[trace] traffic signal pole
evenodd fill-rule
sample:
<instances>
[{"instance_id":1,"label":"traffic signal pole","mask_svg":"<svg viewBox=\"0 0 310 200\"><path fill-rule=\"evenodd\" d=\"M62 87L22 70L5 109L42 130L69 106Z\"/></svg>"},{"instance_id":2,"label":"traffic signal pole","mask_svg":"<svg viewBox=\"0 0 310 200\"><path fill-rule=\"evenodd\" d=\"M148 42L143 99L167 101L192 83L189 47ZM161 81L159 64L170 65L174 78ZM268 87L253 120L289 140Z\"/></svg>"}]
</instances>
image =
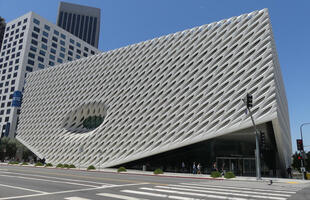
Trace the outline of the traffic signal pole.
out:
<instances>
[{"instance_id":1,"label":"traffic signal pole","mask_svg":"<svg viewBox=\"0 0 310 200\"><path fill-rule=\"evenodd\" d=\"M304 156L304 151L303 142L302 127L305 125L310 125L310 123L303 123L302 125L301 123L300 130L302 145L302 149L300 151L302 156L301 163L301 168L303 180L305 180L305 172L303 172L305 160L303 159L305 159Z\"/></svg>"},{"instance_id":2,"label":"traffic signal pole","mask_svg":"<svg viewBox=\"0 0 310 200\"><path fill-rule=\"evenodd\" d=\"M249 112L255 131L256 148L255 152L256 162L256 178L257 180L261 180L261 168L260 155L259 138L259 133L258 131L251 112L250 107L252 107L252 95L248 94L247 95L247 100L242 99L246 105L246 107ZM250 104L249 102L250 100Z\"/></svg>"}]
</instances>

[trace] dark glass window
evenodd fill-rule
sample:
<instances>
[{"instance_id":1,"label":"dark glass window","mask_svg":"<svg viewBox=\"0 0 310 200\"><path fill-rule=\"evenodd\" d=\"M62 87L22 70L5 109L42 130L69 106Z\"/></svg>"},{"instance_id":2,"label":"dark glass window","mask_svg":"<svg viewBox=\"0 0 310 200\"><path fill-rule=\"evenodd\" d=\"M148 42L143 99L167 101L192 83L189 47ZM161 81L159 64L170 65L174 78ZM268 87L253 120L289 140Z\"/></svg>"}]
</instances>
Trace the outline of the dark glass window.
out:
<instances>
[{"instance_id":1,"label":"dark glass window","mask_svg":"<svg viewBox=\"0 0 310 200\"><path fill-rule=\"evenodd\" d=\"M85 26L83 36L83 40L86 41L87 41L87 38L86 38L89 25L89 16L86 16L85 22Z\"/></svg>"},{"instance_id":2,"label":"dark glass window","mask_svg":"<svg viewBox=\"0 0 310 200\"><path fill-rule=\"evenodd\" d=\"M59 55L60 57L64 58L66 56L64 54L60 52Z\"/></svg>"},{"instance_id":3,"label":"dark glass window","mask_svg":"<svg viewBox=\"0 0 310 200\"><path fill-rule=\"evenodd\" d=\"M39 43L35 40L33 38L31 41L31 44L36 45Z\"/></svg>"},{"instance_id":4,"label":"dark glass window","mask_svg":"<svg viewBox=\"0 0 310 200\"><path fill-rule=\"evenodd\" d=\"M23 39L20 39L19 42L20 45L23 41Z\"/></svg>"},{"instance_id":5,"label":"dark glass window","mask_svg":"<svg viewBox=\"0 0 310 200\"><path fill-rule=\"evenodd\" d=\"M42 37L41 41L45 43L49 42L48 41L46 38Z\"/></svg>"},{"instance_id":6,"label":"dark glass window","mask_svg":"<svg viewBox=\"0 0 310 200\"><path fill-rule=\"evenodd\" d=\"M64 46L65 46L65 41L61 40L60 39L60 44Z\"/></svg>"},{"instance_id":7,"label":"dark glass window","mask_svg":"<svg viewBox=\"0 0 310 200\"><path fill-rule=\"evenodd\" d=\"M58 63L62 63L64 61L62 59L58 58L57 61Z\"/></svg>"},{"instance_id":8,"label":"dark glass window","mask_svg":"<svg viewBox=\"0 0 310 200\"><path fill-rule=\"evenodd\" d=\"M68 54L72 56L73 56L73 52L72 51L68 51Z\"/></svg>"},{"instance_id":9,"label":"dark glass window","mask_svg":"<svg viewBox=\"0 0 310 200\"><path fill-rule=\"evenodd\" d=\"M63 52L65 52L65 48L64 47L60 47L60 50Z\"/></svg>"},{"instance_id":10,"label":"dark glass window","mask_svg":"<svg viewBox=\"0 0 310 200\"><path fill-rule=\"evenodd\" d=\"M33 18L33 22L38 25L40 25L40 21L35 18Z\"/></svg>"},{"instance_id":11,"label":"dark glass window","mask_svg":"<svg viewBox=\"0 0 310 200\"><path fill-rule=\"evenodd\" d=\"M50 55L49 57L51 60L55 60L55 56L54 55Z\"/></svg>"},{"instance_id":12,"label":"dark glass window","mask_svg":"<svg viewBox=\"0 0 310 200\"><path fill-rule=\"evenodd\" d=\"M81 50L77 49L76 52L79 54L81 54Z\"/></svg>"},{"instance_id":13,"label":"dark glass window","mask_svg":"<svg viewBox=\"0 0 310 200\"><path fill-rule=\"evenodd\" d=\"M18 70L18 66L15 66L14 70Z\"/></svg>"},{"instance_id":14,"label":"dark glass window","mask_svg":"<svg viewBox=\"0 0 310 200\"><path fill-rule=\"evenodd\" d=\"M32 37L36 39L38 38L38 34L37 34L33 32L32 33Z\"/></svg>"},{"instance_id":15,"label":"dark glass window","mask_svg":"<svg viewBox=\"0 0 310 200\"><path fill-rule=\"evenodd\" d=\"M34 26L33 30L36 32L40 33L40 29L39 28Z\"/></svg>"},{"instance_id":16,"label":"dark glass window","mask_svg":"<svg viewBox=\"0 0 310 200\"><path fill-rule=\"evenodd\" d=\"M78 42L76 42L76 45L79 47L81 47L81 44Z\"/></svg>"},{"instance_id":17,"label":"dark glass window","mask_svg":"<svg viewBox=\"0 0 310 200\"><path fill-rule=\"evenodd\" d=\"M53 47L57 49L57 44L53 42L52 44L52 48Z\"/></svg>"},{"instance_id":18,"label":"dark glass window","mask_svg":"<svg viewBox=\"0 0 310 200\"><path fill-rule=\"evenodd\" d=\"M54 62L50 61L49 60L49 65L52 66L54 66Z\"/></svg>"},{"instance_id":19,"label":"dark glass window","mask_svg":"<svg viewBox=\"0 0 310 200\"><path fill-rule=\"evenodd\" d=\"M25 24L22 28L22 30L25 30L26 29L26 25Z\"/></svg>"},{"instance_id":20,"label":"dark glass window","mask_svg":"<svg viewBox=\"0 0 310 200\"><path fill-rule=\"evenodd\" d=\"M34 65L34 61L29 59L28 60L28 64L33 65Z\"/></svg>"},{"instance_id":21,"label":"dark glass window","mask_svg":"<svg viewBox=\"0 0 310 200\"><path fill-rule=\"evenodd\" d=\"M66 24L67 21L67 14L68 16L67 12L64 12L64 18L62 26L65 30L67 23Z\"/></svg>"},{"instance_id":22,"label":"dark glass window","mask_svg":"<svg viewBox=\"0 0 310 200\"><path fill-rule=\"evenodd\" d=\"M68 57L68 61L72 61L72 57Z\"/></svg>"},{"instance_id":23,"label":"dark glass window","mask_svg":"<svg viewBox=\"0 0 310 200\"><path fill-rule=\"evenodd\" d=\"M95 53L95 52L91 50L91 54L94 55Z\"/></svg>"},{"instance_id":24,"label":"dark glass window","mask_svg":"<svg viewBox=\"0 0 310 200\"><path fill-rule=\"evenodd\" d=\"M88 52L88 48L86 47L84 47L84 50Z\"/></svg>"},{"instance_id":25,"label":"dark glass window","mask_svg":"<svg viewBox=\"0 0 310 200\"><path fill-rule=\"evenodd\" d=\"M70 30L71 21L72 15L72 13L69 13L68 17L68 21L66 30Z\"/></svg>"},{"instance_id":26,"label":"dark glass window","mask_svg":"<svg viewBox=\"0 0 310 200\"><path fill-rule=\"evenodd\" d=\"M47 32L43 31L43 35L46 37L50 36L49 35Z\"/></svg>"},{"instance_id":27,"label":"dark glass window","mask_svg":"<svg viewBox=\"0 0 310 200\"><path fill-rule=\"evenodd\" d=\"M26 71L28 72L32 72L33 70L33 68L28 66L26 66Z\"/></svg>"},{"instance_id":28,"label":"dark glass window","mask_svg":"<svg viewBox=\"0 0 310 200\"><path fill-rule=\"evenodd\" d=\"M50 31L50 26L49 26L45 24L44 27L46 30Z\"/></svg>"},{"instance_id":29,"label":"dark glass window","mask_svg":"<svg viewBox=\"0 0 310 200\"><path fill-rule=\"evenodd\" d=\"M19 21L17 25L18 26L22 25L21 24L21 21Z\"/></svg>"},{"instance_id":30,"label":"dark glass window","mask_svg":"<svg viewBox=\"0 0 310 200\"><path fill-rule=\"evenodd\" d=\"M66 36L65 35L61 33L61 38L66 39Z\"/></svg>"},{"instance_id":31,"label":"dark glass window","mask_svg":"<svg viewBox=\"0 0 310 200\"><path fill-rule=\"evenodd\" d=\"M39 53L40 55L45 56L46 52L42 50L40 50Z\"/></svg>"},{"instance_id":32,"label":"dark glass window","mask_svg":"<svg viewBox=\"0 0 310 200\"><path fill-rule=\"evenodd\" d=\"M51 53L55 54L56 52L56 50L52 48L50 50Z\"/></svg>"},{"instance_id":33,"label":"dark glass window","mask_svg":"<svg viewBox=\"0 0 310 200\"><path fill-rule=\"evenodd\" d=\"M80 15L77 15L77 21L75 31L74 33L76 34L73 34L77 36L78 34L80 23Z\"/></svg>"},{"instance_id":34,"label":"dark glass window","mask_svg":"<svg viewBox=\"0 0 310 200\"><path fill-rule=\"evenodd\" d=\"M28 55L29 57L34 59L36 57L33 53L29 52Z\"/></svg>"},{"instance_id":35,"label":"dark glass window","mask_svg":"<svg viewBox=\"0 0 310 200\"><path fill-rule=\"evenodd\" d=\"M54 30L54 34L58 36L59 36L59 32L56 30Z\"/></svg>"},{"instance_id":36,"label":"dark glass window","mask_svg":"<svg viewBox=\"0 0 310 200\"><path fill-rule=\"evenodd\" d=\"M41 48L45 50L47 50L47 45L43 44L41 44Z\"/></svg>"},{"instance_id":37,"label":"dark glass window","mask_svg":"<svg viewBox=\"0 0 310 200\"><path fill-rule=\"evenodd\" d=\"M44 62L44 58L40 56L38 56L38 60L41 62Z\"/></svg>"},{"instance_id":38,"label":"dark glass window","mask_svg":"<svg viewBox=\"0 0 310 200\"><path fill-rule=\"evenodd\" d=\"M85 53L83 53L83 56L85 57L89 56Z\"/></svg>"},{"instance_id":39,"label":"dark glass window","mask_svg":"<svg viewBox=\"0 0 310 200\"><path fill-rule=\"evenodd\" d=\"M74 47L71 45L69 45L69 49L74 50Z\"/></svg>"},{"instance_id":40,"label":"dark glass window","mask_svg":"<svg viewBox=\"0 0 310 200\"><path fill-rule=\"evenodd\" d=\"M39 70L40 69L44 69L44 64L40 63L38 65Z\"/></svg>"},{"instance_id":41,"label":"dark glass window","mask_svg":"<svg viewBox=\"0 0 310 200\"><path fill-rule=\"evenodd\" d=\"M74 40L70 38L70 43L73 44L76 42Z\"/></svg>"},{"instance_id":42,"label":"dark glass window","mask_svg":"<svg viewBox=\"0 0 310 200\"><path fill-rule=\"evenodd\" d=\"M53 41L58 42L58 38L54 36L52 38Z\"/></svg>"},{"instance_id":43,"label":"dark glass window","mask_svg":"<svg viewBox=\"0 0 310 200\"><path fill-rule=\"evenodd\" d=\"M24 23L26 23L28 18L25 18L23 22Z\"/></svg>"}]
</instances>

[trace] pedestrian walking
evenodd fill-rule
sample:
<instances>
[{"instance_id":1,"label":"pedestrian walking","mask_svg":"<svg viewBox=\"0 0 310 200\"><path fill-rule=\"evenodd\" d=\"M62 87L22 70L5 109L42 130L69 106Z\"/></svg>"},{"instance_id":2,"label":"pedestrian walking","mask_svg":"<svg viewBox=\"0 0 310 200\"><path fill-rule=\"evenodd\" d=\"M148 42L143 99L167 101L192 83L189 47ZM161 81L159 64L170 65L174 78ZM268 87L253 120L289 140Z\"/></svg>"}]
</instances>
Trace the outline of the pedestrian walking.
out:
<instances>
[{"instance_id":1,"label":"pedestrian walking","mask_svg":"<svg viewBox=\"0 0 310 200\"><path fill-rule=\"evenodd\" d=\"M201 174L201 165L202 164L198 163L197 168L197 174Z\"/></svg>"},{"instance_id":2,"label":"pedestrian walking","mask_svg":"<svg viewBox=\"0 0 310 200\"><path fill-rule=\"evenodd\" d=\"M193 162L193 174L196 174L197 172L196 164L197 163Z\"/></svg>"},{"instance_id":3,"label":"pedestrian walking","mask_svg":"<svg viewBox=\"0 0 310 200\"><path fill-rule=\"evenodd\" d=\"M185 173L185 164L182 160L181 167L182 174L183 173Z\"/></svg>"},{"instance_id":4,"label":"pedestrian walking","mask_svg":"<svg viewBox=\"0 0 310 200\"><path fill-rule=\"evenodd\" d=\"M292 170L290 166L287 168L288 178L292 178Z\"/></svg>"}]
</instances>

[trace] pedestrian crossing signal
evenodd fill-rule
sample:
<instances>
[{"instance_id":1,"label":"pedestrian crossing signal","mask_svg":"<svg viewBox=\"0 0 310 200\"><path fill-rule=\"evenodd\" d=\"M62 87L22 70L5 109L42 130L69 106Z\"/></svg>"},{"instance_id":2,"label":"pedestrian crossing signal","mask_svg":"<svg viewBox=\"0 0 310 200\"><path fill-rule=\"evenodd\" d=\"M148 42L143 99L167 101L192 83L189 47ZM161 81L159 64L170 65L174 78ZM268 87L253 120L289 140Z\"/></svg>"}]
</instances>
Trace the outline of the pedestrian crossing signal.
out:
<instances>
[{"instance_id":1,"label":"pedestrian crossing signal","mask_svg":"<svg viewBox=\"0 0 310 200\"><path fill-rule=\"evenodd\" d=\"M297 148L299 151L303 151L303 141L301 139L297 139Z\"/></svg>"}]
</instances>

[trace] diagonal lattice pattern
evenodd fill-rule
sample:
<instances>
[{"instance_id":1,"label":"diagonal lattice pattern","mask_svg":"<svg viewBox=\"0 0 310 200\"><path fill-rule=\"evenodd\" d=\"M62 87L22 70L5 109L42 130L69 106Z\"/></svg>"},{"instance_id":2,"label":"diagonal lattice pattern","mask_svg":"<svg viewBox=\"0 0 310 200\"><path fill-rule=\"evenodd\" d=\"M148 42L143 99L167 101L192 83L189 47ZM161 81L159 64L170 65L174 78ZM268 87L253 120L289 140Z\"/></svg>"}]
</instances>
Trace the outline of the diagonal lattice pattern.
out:
<instances>
[{"instance_id":1,"label":"diagonal lattice pattern","mask_svg":"<svg viewBox=\"0 0 310 200\"><path fill-rule=\"evenodd\" d=\"M177 148L222 135L251 126L251 121L244 113L244 106L241 100L248 93L254 94L255 102L253 110L255 120L260 124L271 120L275 125L277 143L291 148L290 140L290 130L284 128L289 123L286 98L272 35L268 11L264 9L250 13L143 42L68 63L52 68L32 73L27 78L17 138L40 156L53 163L81 163L85 166L101 163L103 167L109 167ZM81 121L91 115L100 115L104 115L104 121L97 129L87 131L83 128ZM282 164L288 164L290 148L283 149L279 146ZM279 109L284 114L278 119ZM78 151L83 146L83 153Z\"/></svg>"}]
</instances>

